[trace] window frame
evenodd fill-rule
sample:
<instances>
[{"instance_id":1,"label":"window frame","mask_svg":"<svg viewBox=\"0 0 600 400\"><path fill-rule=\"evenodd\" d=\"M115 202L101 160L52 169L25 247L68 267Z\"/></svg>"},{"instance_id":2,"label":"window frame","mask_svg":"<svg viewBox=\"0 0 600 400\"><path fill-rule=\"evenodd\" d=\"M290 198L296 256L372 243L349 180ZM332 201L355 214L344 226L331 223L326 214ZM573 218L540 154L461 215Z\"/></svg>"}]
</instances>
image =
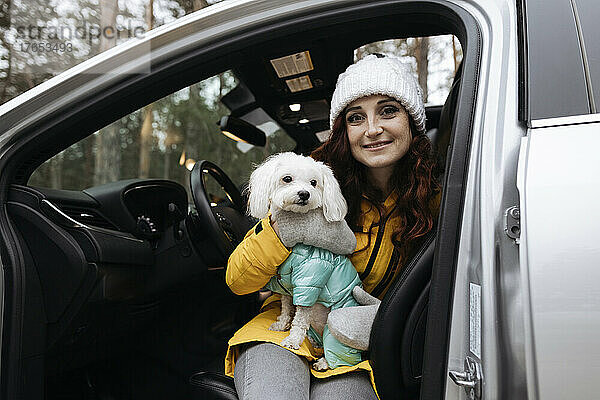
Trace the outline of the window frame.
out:
<instances>
[{"instance_id":1,"label":"window frame","mask_svg":"<svg viewBox=\"0 0 600 400\"><path fill-rule=\"evenodd\" d=\"M596 109L592 83L580 17L575 0L566 2L559 0L549 0L542 5L530 0L517 0L518 23L519 115L519 120L526 123L529 128L556 125L555 119L568 122L572 117L576 121L585 115L597 113ZM563 40L569 42L568 46L555 46L550 36L544 33L549 30L554 35L560 35ZM532 49L541 50L541 57L534 57ZM564 103L569 104L570 110L565 111ZM556 64L560 65L561 71L556 70ZM549 66L554 66L554 70L550 70ZM565 102L565 95L569 96ZM553 82L552 86L546 83Z\"/></svg>"}]
</instances>

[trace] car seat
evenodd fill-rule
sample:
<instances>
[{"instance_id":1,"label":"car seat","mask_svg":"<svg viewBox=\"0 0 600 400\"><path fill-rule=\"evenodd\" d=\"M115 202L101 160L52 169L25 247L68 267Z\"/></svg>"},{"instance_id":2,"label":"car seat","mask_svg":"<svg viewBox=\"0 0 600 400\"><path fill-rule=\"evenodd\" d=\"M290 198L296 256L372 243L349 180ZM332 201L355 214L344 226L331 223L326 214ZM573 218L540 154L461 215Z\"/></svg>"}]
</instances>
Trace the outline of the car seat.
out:
<instances>
[{"instance_id":1,"label":"car seat","mask_svg":"<svg viewBox=\"0 0 600 400\"><path fill-rule=\"evenodd\" d=\"M370 343L370 358L379 395L381 399L410 398L418 398L420 388L430 283L435 245L435 228L424 239L409 263L399 277L388 290L382 301L371 332ZM430 130L426 133L430 139L441 166L445 166L457 102L462 70L459 65L451 89L441 112L439 127Z\"/></svg>"}]
</instances>

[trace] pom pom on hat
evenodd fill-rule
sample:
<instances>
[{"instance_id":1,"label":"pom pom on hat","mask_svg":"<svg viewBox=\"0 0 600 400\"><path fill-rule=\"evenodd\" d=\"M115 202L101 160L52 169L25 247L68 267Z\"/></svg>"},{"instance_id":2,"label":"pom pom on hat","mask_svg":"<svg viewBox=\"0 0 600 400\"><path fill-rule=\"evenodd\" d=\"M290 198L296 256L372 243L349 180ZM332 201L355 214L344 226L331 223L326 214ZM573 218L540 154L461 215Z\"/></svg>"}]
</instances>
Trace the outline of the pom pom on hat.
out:
<instances>
[{"instance_id":1,"label":"pom pom on hat","mask_svg":"<svg viewBox=\"0 0 600 400\"><path fill-rule=\"evenodd\" d=\"M387 56L379 57L375 54L371 54L351 65L338 77L336 87L332 96L330 112L330 128L332 128L335 120L348 104L362 97L376 94L387 95L399 101L412 118L418 133L425 133L425 112L421 89L416 79L410 71L409 67L398 58L393 56Z\"/></svg>"}]
</instances>

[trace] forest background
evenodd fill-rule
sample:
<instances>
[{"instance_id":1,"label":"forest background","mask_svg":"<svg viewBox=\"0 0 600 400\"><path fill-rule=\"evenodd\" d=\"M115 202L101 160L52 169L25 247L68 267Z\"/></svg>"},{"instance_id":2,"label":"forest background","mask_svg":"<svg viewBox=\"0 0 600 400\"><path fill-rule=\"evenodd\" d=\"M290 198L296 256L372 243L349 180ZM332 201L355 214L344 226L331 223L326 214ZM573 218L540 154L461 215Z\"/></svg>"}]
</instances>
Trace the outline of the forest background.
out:
<instances>
[{"instance_id":1,"label":"forest background","mask_svg":"<svg viewBox=\"0 0 600 400\"><path fill-rule=\"evenodd\" d=\"M71 146L42 164L31 177L28 184L59 189L81 190L90 187L128 178L160 178L178 181L187 188L190 170L196 160L209 159L222 167L235 183L241 185L248 179L252 164L259 163L268 155L281 151L293 150L295 142L274 122L258 126L268 135L267 146L260 148L230 140L222 135L216 121L230 112L219 100L238 84L234 72L229 70L185 88L129 114ZM0 0L0 104L7 102L25 91L110 48L183 16L220 2L216 0ZM355 50L355 60L375 51L404 57L419 80L426 104L443 104L462 56L460 45L454 36L393 39L367 44ZM79 37L52 41L47 38L60 30L71 34L79 28ZM100 35L101 29L108 29L113 35Z\"/></svg>"}]
</instances>

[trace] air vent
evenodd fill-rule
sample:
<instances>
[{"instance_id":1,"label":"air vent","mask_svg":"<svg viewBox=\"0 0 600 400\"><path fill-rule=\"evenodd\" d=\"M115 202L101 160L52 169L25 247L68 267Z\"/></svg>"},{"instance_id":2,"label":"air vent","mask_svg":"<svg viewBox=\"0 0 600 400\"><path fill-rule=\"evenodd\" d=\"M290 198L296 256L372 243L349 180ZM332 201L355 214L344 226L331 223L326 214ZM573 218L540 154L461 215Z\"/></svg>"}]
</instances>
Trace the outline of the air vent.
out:
<instances>
[{"instance_id":1,"label":"air vent","mask_svg":"<svg viewBox=\"0 0 600 400\"><path fill-rule=\"evenodd\" d=\"M115 225L110 222L105 218L93 210L82 208L78 208L61 205L60 208L67 215L77 221L83 224L102 228L114 230L118 230Z\"/></svg>"}]
</instances>

